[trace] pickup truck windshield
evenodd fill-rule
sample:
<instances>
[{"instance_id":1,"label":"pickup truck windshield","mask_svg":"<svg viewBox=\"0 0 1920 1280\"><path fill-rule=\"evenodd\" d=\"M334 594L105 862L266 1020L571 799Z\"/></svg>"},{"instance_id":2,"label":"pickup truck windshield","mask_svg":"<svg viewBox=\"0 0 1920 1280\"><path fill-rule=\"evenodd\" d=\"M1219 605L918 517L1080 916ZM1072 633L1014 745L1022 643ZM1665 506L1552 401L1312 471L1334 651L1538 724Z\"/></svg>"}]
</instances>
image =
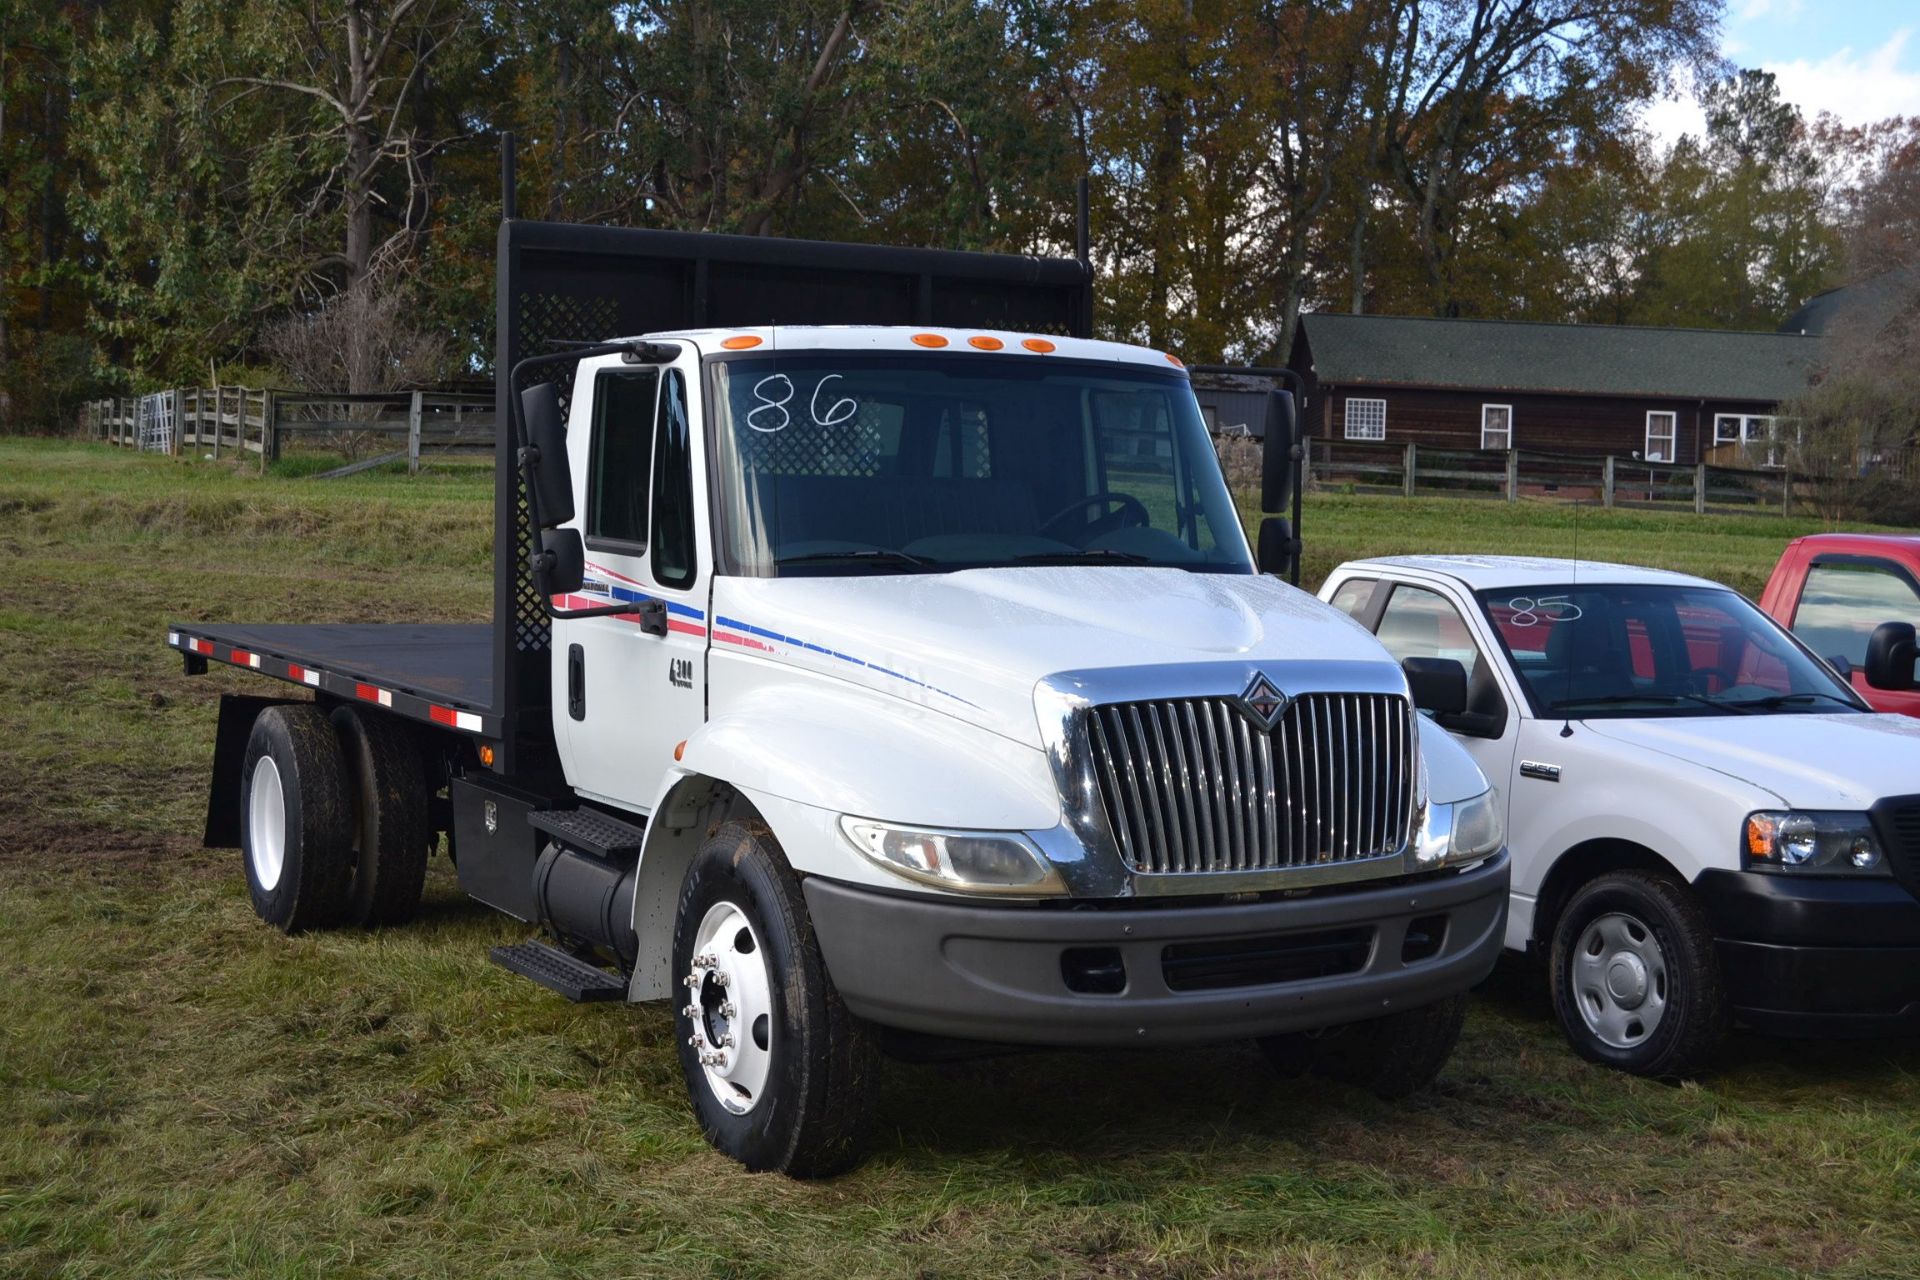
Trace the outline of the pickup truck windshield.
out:
<instances>
[{"instance_id":1,"label":"pickup truck windshield","mask_svg":"<svg viewBox=\"0 0 1920 1280\"><path fill-rule=\"evenodd\" d=\"M714 446L719 462L718 522L723 553L731 571L754 576L932 572L991 566L1070 564L1150 565L1235 574L1253 573L1246 542L1187 379L1131 366L977 354L883 354L811 352L731 358L713 362Z\"/></svg>"},{"instance_id":2,"label":"pickup truck windshield","mask_svg":"<svg viewBox=\"0 0 1920 1280\"><path fill-rule=\"evenodd\" d=\"M1659 585L1561 584L1482 591L1478 597L1539 717L1568 716L1581 719L1853 711L1865 709L1853 692L1756 607L1732 590Z\"/></svg>"}]
</instances>

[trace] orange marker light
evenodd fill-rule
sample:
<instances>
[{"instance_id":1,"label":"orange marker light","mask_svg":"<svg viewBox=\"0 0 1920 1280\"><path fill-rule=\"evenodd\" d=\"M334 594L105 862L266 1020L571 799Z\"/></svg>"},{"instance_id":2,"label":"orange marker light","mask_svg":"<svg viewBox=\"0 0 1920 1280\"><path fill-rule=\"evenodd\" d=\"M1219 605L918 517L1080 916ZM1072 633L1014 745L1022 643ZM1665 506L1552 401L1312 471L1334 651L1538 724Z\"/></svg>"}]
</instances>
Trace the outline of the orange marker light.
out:
<instances>
[{"instance_id":1,"label":"orange marker light","mask_svg":"<svg viewBox=\"0 0 1920 1280\"><path fill-rule=\"evenodd\" d=\"M743 350L752 348L761 344L763 340L759 336L749 335L740 335L724 339L720 345L727 350Z\"/></svg>"},{"instance_id":2,"label":"orange marker light","mask_svg":"<svg viewBox=\"0 0 1920 1280\"><path fill-rule=\"evenodd\" d=\"M490 768L495 762L495 749L490 745L482 745L479 750L479 755L482 765Z\"/></svg>"},{"instance_id":3,"label":"orange marker light","mask_svg":"<svg viewBox=\"0 0 1920 1280\"><path fill-rule=\"evenodd\" d=\"M918 333L911 335L910 339L914 344L928 348L945 348L948 344L948 339L941 335L930 333Z\"/></svg>"},{"instance_id":4,"label":"orange marker light","mask_svg":"<svg viewBox=\"0 0 1920 1280\"><path fill-rule=\"evenodd\" d=\"M687 744L687 740L681 740L675 747L673 751L673 757L676 762L682 761Z\"/></svg>"},{"instance_id":5,"label":"orange marker light","mask_svg":"<svg viewBox=\"0 0 1920 1280\"><path fill-rule=\"evenodd\" d=\"M1173 365L1177 367L1184 367L1183 362L1180 358L1171 353L1164 353L1167 360Z\"/></svg>"},{"instance_id":6,"label":"orange marker light","mask_svg":"<svg viewBox=\"0 0 1920 1280\"><path fill-rule=\"evenodd\" d=\"M1025 338L1021 344L1025 349L1037 353L1051 353L1057 348L1053 342L1039 338Z\"/></svg>"},{"instance_id":7,"label":"orange marker light","mask_svg":"<svg viewBox=\"0 0 1920 1280\"><path fill-rule=\"evenodd\" d=\"M968 339L969 345L977 349L988 351L997 351L1003 348L1004 344L1000 339L989 336L973 336Z\"/></svg>"}]
</instances>

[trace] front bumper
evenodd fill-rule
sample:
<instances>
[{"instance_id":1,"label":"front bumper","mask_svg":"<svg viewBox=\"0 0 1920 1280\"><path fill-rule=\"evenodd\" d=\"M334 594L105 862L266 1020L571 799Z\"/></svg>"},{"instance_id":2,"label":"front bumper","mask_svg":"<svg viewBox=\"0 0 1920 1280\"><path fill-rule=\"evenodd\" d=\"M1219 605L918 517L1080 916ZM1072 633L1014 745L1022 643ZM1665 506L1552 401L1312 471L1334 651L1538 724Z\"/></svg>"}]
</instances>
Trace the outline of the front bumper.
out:
<instances>
[{"instance_id":1,"label":"front bumper","mask_svg":"<svg viewBox=\"0 0 1920 1280\"><path fill-rule=\"evenodd\" d=\"M1920 902L1893 878L1795 878L1789 875L1710 869L1694 883L1715 933L1724 980L1736 1017L1759 1030L1788 1035L1876 1035L1920 1032Z\"/></svg>"},{"instance_id":2,"label":"front bumper","mask_svg":"<svg viewBox=\"0 0 1920 1280\"><path fill-rule=\"evenodd\" d=\"M1006 1043L1082 1047L1219 1041L1351 1022L1424 1005L1466 990L1489 973L1502 948L1509 887L1508 855L1503 851L1466 872L1262 902L980 904L943 897L886 893L814 877L803 882L814 929L833 980L852 1013L883 1025L941 1036Z\"/></svg>"}]
</instances>

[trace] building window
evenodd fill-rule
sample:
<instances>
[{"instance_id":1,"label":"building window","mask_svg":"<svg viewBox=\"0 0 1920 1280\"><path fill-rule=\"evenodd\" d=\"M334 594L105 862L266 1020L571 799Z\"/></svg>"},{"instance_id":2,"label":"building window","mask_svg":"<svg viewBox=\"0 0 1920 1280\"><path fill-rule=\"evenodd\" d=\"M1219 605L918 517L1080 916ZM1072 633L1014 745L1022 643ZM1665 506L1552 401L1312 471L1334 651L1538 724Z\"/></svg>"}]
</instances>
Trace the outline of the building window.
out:
<instances>
[{"instance_id":1,"label":"building window","mask_svg":"<svg viewBox=\"0 0 1920 1280\"><path fill-rule=\"evenodd\" d=\"M1673 463L1676 458L1675 446L1677 414L1670 411L1649 411L1646 416L1646 425L1644 459L1650 462Z\"/></svg>"},{"instance_id":2,"label":"building window","mask_svg":"<svg viewBox=\"0 0 1920 1280\"><path fill-rule=\"evenodd\" d=\"M1384 399L1362 399L1349 397L1344 403L1344 438L1351 440L1385 440L1386 403Z\"/></svg>"},{"instance_id":3,"label":"building window","mask_svg":"<svg viewBox=\"0 0 1920 1280\"><path fill-rule=\"evenodd\" d=\"M1776 468L1784 465L1784 457L1779 435L1777 418L1770 415L1719 414L1715 416L1714 445L1763 446L1753 451L1754 460L1764 467Z\"/></svg>"},{"instance_id":4,"label":"building window","mask_svg":"<svg viewBox=\"0 0 1920 1280\"><path fill-rule=\"evenodd\" d=\"M1503 404L1483 404L1481 426L1481 449L1506 450L1512 448L1512 406Z\"/></svg>"}]
</instances>

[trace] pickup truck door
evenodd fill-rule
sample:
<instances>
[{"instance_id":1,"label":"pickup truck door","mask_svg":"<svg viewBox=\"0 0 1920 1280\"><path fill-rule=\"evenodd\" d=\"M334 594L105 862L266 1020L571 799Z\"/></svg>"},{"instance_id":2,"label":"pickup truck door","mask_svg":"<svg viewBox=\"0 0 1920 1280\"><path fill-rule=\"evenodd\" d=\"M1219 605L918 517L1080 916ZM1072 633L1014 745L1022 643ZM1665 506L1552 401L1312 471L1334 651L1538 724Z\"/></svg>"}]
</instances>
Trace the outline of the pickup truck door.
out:
<instances>
[{"instance_id":1,"label":"pickup truck door","mask_svg":"<svg viewBox=\"0 0 1920 1280\"><path fill-rule=\"evenodd\" d=\"M666 612L555 621L553 637L553 714L570 784L585 794L645 812L677 746L704 722L708 582L702 549L709 545L703 501L704 445L698 419L699 353L683 343L681 355L665 366L603 364L575 394L588 400L575 414L569 434L569 462L583 489L576 516L586 546L586 584L570 606L602 605L612 601L658 601Z\"/></svg>"},{"instance_id":2,"label":"pickup truck door","mask_svg":"<svg viewBox=\"0 0 1920 1280\"><path fill-rule=\"evenodd\" d=\"M1920 623L1920 583L1906 566L1891 559L1859 554L1816 554L1776 618L1786 624L1800 640L1823 659L1843 658L1852 668L1850 679L1855 690L1877 710L1920 717L1920 691L1887 691L1868 686L1863 669L1867 641L1876 625L1889 621Z\"/></svg>"}]
</instances>

